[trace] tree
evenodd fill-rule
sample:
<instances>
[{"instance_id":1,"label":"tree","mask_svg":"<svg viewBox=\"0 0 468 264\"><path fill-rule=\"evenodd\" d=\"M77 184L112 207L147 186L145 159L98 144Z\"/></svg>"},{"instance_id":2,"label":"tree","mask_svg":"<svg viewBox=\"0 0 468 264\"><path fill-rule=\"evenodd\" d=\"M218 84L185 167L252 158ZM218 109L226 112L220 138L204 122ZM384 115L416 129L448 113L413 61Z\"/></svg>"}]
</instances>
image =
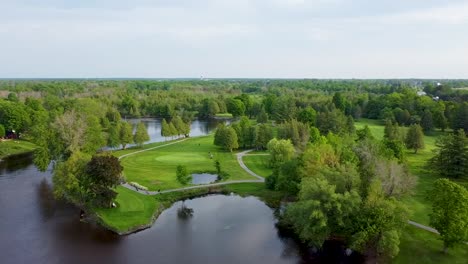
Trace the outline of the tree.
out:
<instances>
[{"instance_id":1,"label":"tree","mask_svg":"<svg viewBox=\"0 0 468 264\"><path fill-rule=\"evenodd\" d=\"M222 125L217 128L217 129L215 133L214 142L215 145L223 147L225 150L229 150L231 153L233 149L237 149L239 147L238 142L237 134L235 130L231 127L227 127L223 125Z\"/></svg>"},{"instance_id":2,"label":"tree","mask_svg":"<svg viewBox=\"0 0 468 264\"><path fill-rule=\"evenodd\" d=\"M185 135L186 127L186 126L181 117L180 116L176 116L172 119L171 124L172 122L174 126L178 136L183 135Z\"/></svg>"},{"instance_id":3,"label":"tree","mask_svg":"<svg viewBox=\"0 0 468 264\"><path fill-rule=\"evenodd\" d=\"M411 125L407 133L407 135L405 141L406 146L410 149L414 149L414 150L416 154L419 149L424 149L425 145L424 144L424 134L420 125L414 124L416 125Z\"/></svg>"},{"instance_id":4,"label":"tree","mask_svg":"<svg viewBox=\"0 0 468 264\"><path fill-rule=\"evenodd\" d=\"M172 137L177 136L179 133L173 123L174 122L170 122L169 124L169 128L170 134Z\"/></svg>"},{"instance_id":5,"label":"tree","mask_svg":"<svg viewBox=\"0 0 468 264\"><path fill-rule=\"evenodd\" d=\"M108 146L112 148L118 147L121 144L120 139L119 132L120 134L120 123L113 123L115 124L111 124L108 130L107 145Z\"/></svg>"},{"instance_id":6,"label":"tree","mask_svg":"<svg viewBox=\"0 0 468 264\"><path fill-rule=\"evenodd\" d=\"M408 209L400 202L393 198L386 198L383 190L382 190L380 181L376 180L371 183L367 197L352 217L350 227L348 227L352 230L351 247L376 257L395 257L399 252L400 237L402 232L408 221Z\"/></svg>"},{"instance_id":7,"label":"tree","mask_svg":"<svg viewBox=\"0 0 468 264\"><path fill-rule=\"evenodd\" d=\"M302 109L298 114L297 118L300 122L308 124L310 126L311 126L315 125L316 121L317 112L311 107L307 107L307 108Z\"/></svg>"},{"instance_id":8,"label":"tree","mask_svg":"<svg viewBox=\"0 0 468 264\"><path fill-rule=\"evenodd\" d=\"M340 94L342 93L336 92L333 97L332 100L332 101L336 108L342 110L340 111L344 111L346 106L346 99Z\"/></svg>"},{"instance_id":9,"label":"tree","mask_svg":"<svg viewBox=\"0 0 468 264\"><path fill-rule=\"evenodd\" d=\"M357 130L356 132L358 139L358 141L369 140L373 140L374 138L367 124L366 126L365 124L364 128Z\"/></svg>"},{"instance_id":10,"label":"tree","mask_svg":"<svg viewBox=\"0 0 468 264\"><path fill-rule=\"evenodd\" d=\"M438 110L433 113L433 119L435 127L441 129L443 132L448 126L448 122L446 117L445 116L444 111L440 110L440 111Z\"/></svg>"},{"instance_id":11,"label":"tree","mask_svg":"<svg viewBox=\"0 0 468 264\"><path fill-rule=\"evenodd\" d=\"M134 141L138 146L142 147L144 142L149 141L150 139L147 129L144 123L143 122L139 122L137 125L137 127L134 136Z\"/></svg>"},{"instance_id":12,"label":"tree","mask_svg":"<svg viewBox=\"0 0 468 264\"><path fill-rule=\"evenodd\" d=\"M171 130L169 125L166 120L167 119L163 119L162 122L161 132L161 136L165 137L166 138L171 136Z\"/></svg>"},{"instance_id":13,"label":"tree","mask_svg":"<svg viewBox=\"0 0 468 264\"><path fill-rule=\"evenodd\" d=\"M0 138L6 137L5 136L5 130L4 126L0 124Z\"/></svg>"},{"instance_id":14,"label":"tree","mask_svg":"<svg viewBox=\"0 0 468 264\"><path fill-rule=\"evenodd\" d=\"M96 155L87 163L85 171L86 175L86 180L82 181L82 187L90 190L92 197L91 204L95 206L106 207L111 207L112 201L116 198L117 194L113 189L120 184L121 176L123 169L118 158L111 155Z\"/></svg>"},{"instance_id":15,"label":"tree","mask_svg":"<svg viewBox=\"0 0 468 264\"><path fill-rule=\"evenodd\" d=\"M271 126L266 124L261 124L259 125L258 125L255 131L255 147L258 149L266 149L268 143L273 137L273 131Z\"/></svg>"},{"instance_id":16,"label":"tree","mask_svg":"<svg viewBox=\"0 0 468 264\"><path fill-rule=\"evenodd\" d=\"M233 117L237 117L242 116L245 114L245 109L246 109L244 104L241 100L237 99L230 98L226 100L227 111L233 115Z\"/></svg>"},{"instance_id":17,"label":"tree","mask_svg":"<svg viewBox=\"0 0 468 264\"><path fill-rule=\"evenodd\" d=\"M190 182L191 178L193 178L189 174L187 170L186 166L180 165L178 165L176 169L176 177L180 184L185 185L189 182Z\"/></svg>"},{"instance_id":18,"label":"tree","mask_svg":"<svg viewBox=\"0 0 468 264\"><path fill-rule=\"evenodd\" d=\"M122 121L120 125L120 142L122 145L123 149L126 149L127 144L129 144L133 143L132 125L129 123L125 121Z\"/></svg>"},{"instance_id":19,"label":"tree","mask_svg":"<svg viewBox=\"0 0 468 264\"><path fill-rule=\"evenodd\" d=\"M434 126L432 113L429 110L425 110L421 118L421 125L423 129L425 132L429 132L429 131L433 130Z\"/></svg>"},{"instance_id":20,"label":"tree","mask_svg":"<svg viewBox=\"0 0 468 264\"><path fill-rule=\"evenodd\" d=\"M346 124L345 128L346 132L350 134L354 134L356 131L355 125L354 124L354 120L352 116L350 115L349 115L346 120Z\"/></svg>"},{"instance_id":21,"label":"tree","mask_svg":"<svg viewBox=\"0 0 468 264\"><path fill-rule=\"evenodd\" d=\"M430 224L440 233L440 237L444 244L444 252L457 244L463 243L468 237L468 191L463 187L447 179L439 179L434 182L433 188L428 196L432 203L432 211L430 215Z\"/></svg>"},{"instance_id":22,"label":"tree","mask_svg":"<svg viewBox=\"0 0 468 264\"><path fill-rule=\"evenodd\" d=\"M260 111L257 116L257 123L267 123L268 121L268 115L263 107L262 107Z\"/></svg>"},{"instance_id":23,"label":"tree","mask_svg":"<svg viewBox=\"0 0 468 264\"><path fill-rule=\"evenodd\" d=\"M283 139L279 140L275 138L274 138L268 142L267 147L267 148L271 155L270 162L270 166L274 168L277 168L282 164L287 161L291 160L295 152L294 147L290 140L285 140Z\"/></svg>"},{"instance_id":24,"label":"tree","mask_svg":"<svg viewBox=\"0 0 468 264\"><path fill-rule=\"evenodd\" d=\"M391 120L387 119L385 123L384 134L384 138L388 139L389 140L401 140L401 137L400 128L396 122L392 122Z\"/></svg>"},{"instance_id":25,"label":"tree","mask_svg":"<svg viewBox=\"0 0 468 264\"><path fill-rule=\"evenodd\" d=\"M284 224L291 226L293 230L297 233L302 241L310 245L321 247L324 241L333 234L346 227L350 222L350 216L359 208L360 198L356 192L341 194L335 193L335 186L328 183L326 180L317 178L304 178L301 184L301 189L299 195L299 201L288 206L282 220Z\"/></svg>"},{"instance_id":26,"label":"tree","mask_svg":"<svg viewBox=\"0 0 468 264\"><path fill-rule=\"evenodd\" d=\"M434 155L429 162L430 167L441 177L454 178L460 178L468 176L468 145L465 133L462 129L460 129L453 134L449 134L437 139L436 144L437 148Z\"/></svg>"}]
</instances>

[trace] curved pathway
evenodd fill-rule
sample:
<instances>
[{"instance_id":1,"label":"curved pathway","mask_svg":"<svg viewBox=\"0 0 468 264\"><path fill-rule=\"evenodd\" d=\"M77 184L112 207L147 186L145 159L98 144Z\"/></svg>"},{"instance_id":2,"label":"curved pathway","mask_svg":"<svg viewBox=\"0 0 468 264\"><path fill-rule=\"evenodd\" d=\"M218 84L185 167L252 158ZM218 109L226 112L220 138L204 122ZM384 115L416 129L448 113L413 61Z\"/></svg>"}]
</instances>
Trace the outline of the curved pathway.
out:
<instances>
[{"instance_id":1,"label":"curved pathway","mask_svg":"<svg viewBox=\"0 0 468 264\"><path fill-rule=\"evenodd\" d=\"M149 191L140 189L133 186L127 183L121 184L121 186L145 195L155 195L173 192L189 190L194 189L212 187L240 183L256 183L265 182L264 178L258 175L249 169L244 163L242 157L254 150L247 150L236 154L238 163L241 168L242 168L249 174L258 179L252 180L238 180L222 182L215 183L190 186L181 188L164 190L162 191ZM181 142L187 140L187 138L178 141L158 146L134 152L120 156L119 160L125 157L147 151L163 147ZM264 154L258 154L261 155L266 155ZM252 155L257 155L256 153Z\"/></svg>"}]
</instances>

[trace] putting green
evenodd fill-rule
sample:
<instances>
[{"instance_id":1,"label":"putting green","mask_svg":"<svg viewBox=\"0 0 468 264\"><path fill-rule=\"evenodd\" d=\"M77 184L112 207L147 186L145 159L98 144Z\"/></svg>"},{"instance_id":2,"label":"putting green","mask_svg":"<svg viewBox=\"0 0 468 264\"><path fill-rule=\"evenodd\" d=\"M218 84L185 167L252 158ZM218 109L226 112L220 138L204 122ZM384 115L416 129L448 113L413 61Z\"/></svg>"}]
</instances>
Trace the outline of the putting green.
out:
<instances>
[{"instance_id":1,"label":"putting green","mask_svg":"<svg viewBox=\"0 0 468 264\"><path fill-rule=\"evenodd\" d=\"M214 161L219 160L223 171L227 172L230 176L227 180L244 180L255 179L241 168L238 163L235 153L226 152L213 144L213 135L203 137L191 138L184 141L174 144L138 153L122 158L121 161L124 168L124 174L128 182L136 182L146 187L150 190L164 190L185 187L176 180L176 166L181 165L186 166L189 172L211 172L215 171Z\"/></svg>"}]
</instances>

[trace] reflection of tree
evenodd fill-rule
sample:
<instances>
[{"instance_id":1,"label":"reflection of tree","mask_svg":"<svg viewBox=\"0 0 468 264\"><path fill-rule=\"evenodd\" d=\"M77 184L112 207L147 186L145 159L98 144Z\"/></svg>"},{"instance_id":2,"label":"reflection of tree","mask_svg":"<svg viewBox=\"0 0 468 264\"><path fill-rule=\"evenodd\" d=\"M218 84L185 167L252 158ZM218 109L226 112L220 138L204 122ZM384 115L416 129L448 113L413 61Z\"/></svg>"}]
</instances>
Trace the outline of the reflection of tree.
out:
<instances>
[{"instance_id":1,"label":"reflection of tree","mask_svg":"<svg viewBox=\"0 0 468 264\"><path fill-rule=\"evenodd\" d=\"M40 183L37 189L38 200L40 205L39 207L40 211L40 212L43 218L47 219L53 216L55 212L56 206L56 202L54 198L52 188L49 184L45 178L40 182Z\"/></svg>"},{"instance_id":2,"label":"reflection of tree","mask_svg":"<svg viewBox=\"0 0 468 264\"><path fill-rule=\"evenodd\" d=\"M191 208L189 208L186 206L184 201L182 201L182 203L181 207L177 209L177 214L180 219L185 220L186 220L192 217L193 215L194 210Z\"/></svg>"}]
</instances>

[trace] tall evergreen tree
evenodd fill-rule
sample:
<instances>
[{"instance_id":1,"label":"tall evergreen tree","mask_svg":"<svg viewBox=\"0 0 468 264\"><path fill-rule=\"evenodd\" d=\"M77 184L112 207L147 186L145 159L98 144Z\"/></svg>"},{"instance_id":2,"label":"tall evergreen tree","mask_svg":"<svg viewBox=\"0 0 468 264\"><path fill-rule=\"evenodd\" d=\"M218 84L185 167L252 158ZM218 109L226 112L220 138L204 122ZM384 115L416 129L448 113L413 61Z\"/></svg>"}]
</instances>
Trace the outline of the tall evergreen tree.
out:
<instances>
[{"instance_id":1,"label":"tall evergreen tree","mask_svg":"<svg viewBox=\"0 0 468 264\"><path fill-rule=\"evenodd\" d=\"M435 155L430 161L429 163L431 167L438 175L442 177L453 178L457 178L468 177L468 146L467 139L463 130L462 129L455 131L455 133L443 136L437 140L436 145L438 148Z\"/></svg>"},{"instance_id":2,"label":"tall evergreen tree","mask_svg":"<svg viewBox=\"0 0 468 264\"><path fill-rule=\"evenodd\" d=\"M123 121L120 126L120 142L122 145L123 149L125 149L127 145L133 143L132 125L130 123Z\"/></svg>"},{"instance_id":3,"label":"tall evergreen tree","mask_svg":"<svg viewBox=\"0 0 468 264\"><path fill-rule=\"evenodd\" d=\"M167 119L163 119L162 121L161 132L161 136L165 137L166 138L171 136L171 132L170 127L166 120Z\"/></svg>"},{"instance_id":4,"label":"tall evergreen tree","mask_svg":"<svg viewBox=\"0 0 468 264\"><path fill-rule=\"evenodd\" d=\"M150 139L147 129L144 123L143 122L139 122L136 129L134 137L134 141L137 145L141 147L142 146L144 142L149 141Z\"/></svg>"},{"instance_id":5,"label":"tall evergreen tree","mask_svg":"<svg viewBox=\"0 0 468 264\"><path fill-rule=\"evenodd\" d=\"M421 118L421 125L423 129L425 132L429 132L429 131L433 130L434 126L433 122L433 118L432 114L429 110L425 110Z\"/></svg>"}]
</instances>

